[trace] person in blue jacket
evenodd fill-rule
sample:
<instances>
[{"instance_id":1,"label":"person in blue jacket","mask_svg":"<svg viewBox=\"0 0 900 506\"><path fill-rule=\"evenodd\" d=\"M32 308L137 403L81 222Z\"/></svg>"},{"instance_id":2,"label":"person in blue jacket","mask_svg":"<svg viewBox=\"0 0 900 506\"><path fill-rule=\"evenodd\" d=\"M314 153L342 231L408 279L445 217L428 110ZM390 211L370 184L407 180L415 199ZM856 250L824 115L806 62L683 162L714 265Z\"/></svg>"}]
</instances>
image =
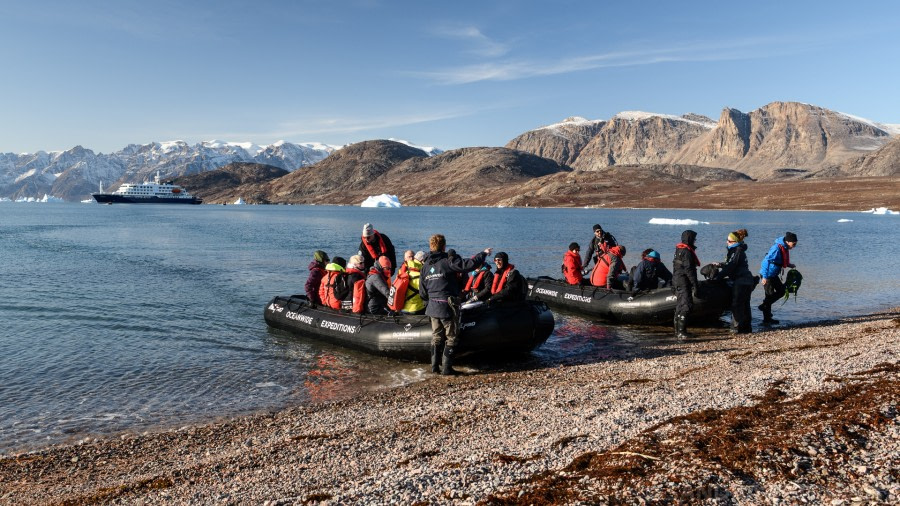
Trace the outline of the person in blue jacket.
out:
<instances>
[{"instance_id":1,"label":"person in blue jacket","mask_svg":"<svg viewBox=\"0 0 900 506\"><path fill-rule=\"evenodd\" d=\"M776 239L773 245L762 260L760 269L761 283L764 287L765 297L763 303L757 307L763 312L763 325L768 326L780 323L772 317L772 304L785 295L785 288L780 276L784 268L795 268L794 264L790 262L790 252L796 245L798 241L797 235L792 232L786 232L783 237Z\"/></svg>"}]
</instances>

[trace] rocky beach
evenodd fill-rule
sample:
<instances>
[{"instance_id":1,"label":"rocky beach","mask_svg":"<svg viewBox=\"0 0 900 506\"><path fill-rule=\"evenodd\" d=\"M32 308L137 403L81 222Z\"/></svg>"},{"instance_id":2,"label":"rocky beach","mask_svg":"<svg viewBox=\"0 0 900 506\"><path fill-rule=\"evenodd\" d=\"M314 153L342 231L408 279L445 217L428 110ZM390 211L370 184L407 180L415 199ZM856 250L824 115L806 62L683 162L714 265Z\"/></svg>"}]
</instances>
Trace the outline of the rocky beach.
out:
<instances>
[{"instance_id":1,"label":"rocky beach","mask_svg":"<svg viewBox=\"0 0 900 506\"><path fill-rule=\"evenodd\" d=\"M187 503L282 504L585 504L704 502L718 504L800 503L832 504L895 503L900 495L900 429L898 425L900 308L867 316L730 336L721 329L707 329L691 341L663 340L586 363L575 361L557 367L429 377L425 381L344 400L171 429L93 439L0 458L0 502L7 504Z\"/></svg>"}]
</instances>

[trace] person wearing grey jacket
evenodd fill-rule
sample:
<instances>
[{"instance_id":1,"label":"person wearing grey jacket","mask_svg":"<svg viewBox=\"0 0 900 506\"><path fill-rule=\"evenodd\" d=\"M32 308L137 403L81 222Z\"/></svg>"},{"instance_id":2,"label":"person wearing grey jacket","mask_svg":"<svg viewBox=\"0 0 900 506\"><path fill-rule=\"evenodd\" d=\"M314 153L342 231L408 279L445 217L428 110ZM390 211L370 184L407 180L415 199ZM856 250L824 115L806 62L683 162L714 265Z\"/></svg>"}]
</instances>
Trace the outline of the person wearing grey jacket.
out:
<instances>
[{"instance_id":1,"label":"person wearing grey jacket","mask_svg":"<svg viewBox=\"0 0 900 506\"><path fill-rule=\"evenodd\" d=\"M365 282L366 300L368 312L372 314L386 314L388 311L387 302L390 292L391 264L389 259L384 256L380 256L370 269Z\"/></svg>"}]
</instances>

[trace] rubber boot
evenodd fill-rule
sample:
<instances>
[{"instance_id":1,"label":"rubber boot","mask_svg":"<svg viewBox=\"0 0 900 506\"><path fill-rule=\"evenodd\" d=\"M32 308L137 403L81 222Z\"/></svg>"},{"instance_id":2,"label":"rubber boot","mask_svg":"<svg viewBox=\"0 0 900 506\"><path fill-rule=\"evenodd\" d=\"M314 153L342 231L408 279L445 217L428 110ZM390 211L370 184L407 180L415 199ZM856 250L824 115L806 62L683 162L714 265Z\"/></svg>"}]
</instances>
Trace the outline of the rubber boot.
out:
<instances>
[{"instance_id":1,"label":"rubber boot","mask_svg":"<svg viewBox=\"0 0 900 506\"><path fill-rule=\"evenodd\" d=\"M431 371L434 373L440 373L441 361L441 357L443 349L443 345L432 345L431 350Z\"/></svg>"},{"instance_id":2,"label":"rubber boot","mask_svg":"<svg viewBox=\"0 0 900 506\"><path fill-rule=\"evenodd\" d=\"M441 375L454 375L459 374L452 367L454 351L454 347L445 347L443 351L443 360L441 366Z\"/></svg>"},{"instance_id":3,"label":"rubber boot","mask_svg":"<svg viewBox=\"0 0 900 506\"><path fill-rule=\"evenodd\" d=\"M777 325L781 321L773 319L772 314L771 307L767 307L763 305L757 306L763 313L763 320L762 324L765 326Z\"/></svg>"},{"instance_id":4,"label":"rubber boot","mask_svg":"<svg viewBox=\"0 0 900 506\"><path fill-rule=\"evenodd\" d=\"M687 321L685 315L675 315L675 323L676 337L680 339L685 339L692 338L695 336L687 331Z\"/></svg>"}]
</instances>

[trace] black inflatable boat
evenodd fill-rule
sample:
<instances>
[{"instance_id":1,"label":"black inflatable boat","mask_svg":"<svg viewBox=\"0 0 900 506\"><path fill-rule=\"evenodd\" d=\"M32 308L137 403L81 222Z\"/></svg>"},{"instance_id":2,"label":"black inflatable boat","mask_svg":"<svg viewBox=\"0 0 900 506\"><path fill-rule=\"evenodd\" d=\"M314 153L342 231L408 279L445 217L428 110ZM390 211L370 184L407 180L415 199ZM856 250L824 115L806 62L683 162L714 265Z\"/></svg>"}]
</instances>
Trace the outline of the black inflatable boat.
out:
<instances>
[{"instance_id":1,"label":"black inflatable boat","mask_svg":"<svg viewBox=\"0 0 900 506\"><path fill-rule=\"evenodd\" d=\"M600 287L571 285L565 281L546 277L528 278L529 291L527 299L544 302L550 307L589 317L615 322L654 325L672 325L676 304L676 297L673 288L665 288L632 292L616 290L609 292ZM694 300L694 307L690 317L692 322L717 320L731 305L731 288L723 282L701 281L699 289L700 298Z\"/></svg>"},{"instance_id":2,"label":"black inflatable boat","mask_svg":"<svg viewBox=\"0 0 900 506\"><path fill-rule=\"evenodd\" d=\"M265 306L264 319L269 326L299 335L313 338L379 355L421 361L429 361L432 331L429 317L422 315L379 316L351 313L320 306L312 307L304 295L276 296ZM460 326L460 338L456 353L459 358L467 355L498 352L505 355L530 351L544 343L552 332L555 324L552 312L542 301L524 301L517 303L488 306L478 303L462 306Z\"/></svg>"}]
</instances>

